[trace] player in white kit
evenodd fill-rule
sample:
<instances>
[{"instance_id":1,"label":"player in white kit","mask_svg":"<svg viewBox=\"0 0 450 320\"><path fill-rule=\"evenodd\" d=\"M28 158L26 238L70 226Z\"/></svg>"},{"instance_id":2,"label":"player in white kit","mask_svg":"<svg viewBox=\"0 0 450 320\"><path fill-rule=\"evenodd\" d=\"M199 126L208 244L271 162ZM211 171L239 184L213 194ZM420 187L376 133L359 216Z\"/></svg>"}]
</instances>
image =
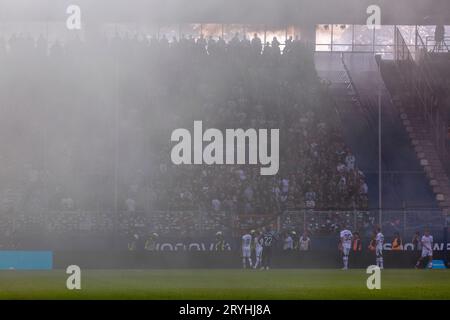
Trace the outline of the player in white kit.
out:
<instances>
[{"instance_id":1,"label":"player in white kit","mask_svg":"<svg viewBox=\"0 0 450 320\"><path fill-rule=\"evenodd\" d=\"M256 233L253 240L254 242L255 250L255 254L256 260L254 265L254 269L256 269L261 266L262 258L263 247L262 244L262 238L259 232L257 233Z\"/></svg>"},{"instance_id":2,"label":"player in white kit","mask_svg":"<svg viewBox=\"0 0 450 320\"><path fill-rule=\"evenodd\" d=\"M375 235L376 246L375 250L376 254L376 265L381 269L385 268L384 267L383 262L383 250L384 240L384 236L381 232L381 228L378 227L376 230L376 237Z\"/></svg>"},{"instance_id":3,"label":"player in white kit","mask_svg":"<svg viewBox=\"0 0 450 320\"><path fill-rule=\"evenodd\" d=\"M428 259L428 262L427 267L431 269L432 268L433 248L433 236L431 236L428 230L425 230L425 232L421 239L422 249L421 256L417 262L416 264L416 268L420 268L419 267L424 259Z\"/></svg>"},{"instance_id":4,"label":"player in white kit","mask_svg":"<svg viewBox=\"0 0 450 320\"><path fill-rule=\"evenodd\" d=\"M347 229L345 229L340 232L340 238L339 247L342 253L343 257L343 270L347 270L348 269L348 265L349 253L351 248L352 240L353 236L351 231Z\"/></svg>"},{"instance_id":5,"label":"player in white kit","mask_svg":"<svg viewBox=\"0 0 450 320\"><path fill-rule=\"evenodd\" d=\"M248 263L248 267L252 269L251 249L252 240L252 236L247 233L242 236L242 255L243 269L247 268L247 261Z\"/></svg>"}]
</instances>

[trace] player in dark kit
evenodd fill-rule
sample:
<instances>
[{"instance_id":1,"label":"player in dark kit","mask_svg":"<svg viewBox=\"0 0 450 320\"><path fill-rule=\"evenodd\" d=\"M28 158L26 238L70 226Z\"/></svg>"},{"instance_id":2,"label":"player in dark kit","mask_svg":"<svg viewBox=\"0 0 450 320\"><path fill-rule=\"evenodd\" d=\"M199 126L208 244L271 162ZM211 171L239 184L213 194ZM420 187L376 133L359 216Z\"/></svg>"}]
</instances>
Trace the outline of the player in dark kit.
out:
<instances>
[{"instance_id":1,"label":"player in dark kit","mask_svg":"<svg viewBox=\"0 0 450 320\"><path fill-rule=\"evenodd\" d=\"M262 256L262 265L261 269L263 270L264 269L268 270L271 265L272 252L272 248L276 240L276 236L274 231L272 231L270 226L266 226L268 227L265 227L263 233L261 237L262 239L262 245L263 249Z\"/></svg>"}]
</instances>

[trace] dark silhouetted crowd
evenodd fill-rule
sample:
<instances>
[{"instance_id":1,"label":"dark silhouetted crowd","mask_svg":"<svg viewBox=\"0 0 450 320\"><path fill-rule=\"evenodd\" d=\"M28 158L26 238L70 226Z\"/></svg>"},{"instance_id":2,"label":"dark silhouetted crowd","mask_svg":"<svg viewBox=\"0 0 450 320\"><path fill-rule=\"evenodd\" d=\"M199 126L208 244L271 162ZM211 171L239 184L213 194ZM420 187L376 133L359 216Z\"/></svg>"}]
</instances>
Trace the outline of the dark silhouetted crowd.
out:
<instances>
[{"instance_id":1,"label":"dark silhouetted crowd","mask_svg":"<svg viewBox=\"0 0 450 320\"><path fill-rule=\"evenodd\" d=\"M212 37L150 38L125 34L109 37L94 35L82 40L76 37L50 43L42 35L36 39L26 35L14 35L7 39L0 38L0 140L2 221L16 221L5 224L4 229L14 224L16 229L35 219L32 225L41 224L48 230L82 229L80 220L87 230L123 230L128 233L138 224L152 232L196 235L202 231L230 230L233 215L281 215L284 211L307 210L365 210L368 206L368 186L353 154L344 143L332 101L315 71L312 48L297 39L289 38L282 45L276 37L266 44L255 34L251 39L237 34L229 41ZM194 120L202 120L204 128L280 129L280 170L275 176L262 176L256 165L174 165L170 158L172 131L178 128L192 129ZM329 225L320 232L335 232ZM340 224L333 215L332 225Z\"/></svg>"}]
</instances>

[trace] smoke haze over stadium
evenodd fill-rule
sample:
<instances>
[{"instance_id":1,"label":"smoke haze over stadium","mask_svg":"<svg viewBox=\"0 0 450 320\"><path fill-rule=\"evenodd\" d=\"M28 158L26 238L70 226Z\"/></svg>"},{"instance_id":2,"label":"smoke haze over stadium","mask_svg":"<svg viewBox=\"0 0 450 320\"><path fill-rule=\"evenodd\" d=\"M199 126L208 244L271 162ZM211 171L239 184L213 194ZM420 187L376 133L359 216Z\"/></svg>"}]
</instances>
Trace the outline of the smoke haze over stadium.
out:
<instances>
[{"instance_id":1,"label":"smoke haze over stadium","mask_svg":"<svg viewBox=\"0 0 450 320\"><path fill-rule=\"evenodd\" d=\"M450 197L450 5L448 0L315 0L249 1L197 0L96 0L0 0L0 299L57 298L81 298L156 299L305 299L370 299L366 268L374 265L374 280L379 271L386 286L374 295L378 298L449 299L449 282L447 270L430 270L424 275L407 269L444 269L448 268ZM86 275L88 286L79 289L78 272ZM410 288L417 283L422 292Z\"/></svg>"}]
</instances>

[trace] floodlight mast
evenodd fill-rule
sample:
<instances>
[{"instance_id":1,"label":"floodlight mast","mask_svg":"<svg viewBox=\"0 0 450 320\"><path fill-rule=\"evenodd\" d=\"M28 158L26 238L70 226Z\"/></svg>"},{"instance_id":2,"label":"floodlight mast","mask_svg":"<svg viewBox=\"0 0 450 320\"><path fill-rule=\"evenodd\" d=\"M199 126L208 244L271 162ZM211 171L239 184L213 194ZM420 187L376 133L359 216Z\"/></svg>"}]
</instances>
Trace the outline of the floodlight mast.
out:
<instances>
[{"instance_id":1,"label":"floodlight mast","mask_svg":"<svg viewBox=\"0 0 450 320\"><path fill-rule=\"evenodd\" d=\"M381 123L382 119L382 113L381 115L382 107L381 98L382 94L381 89L381 82L378 87L378 185L379 207L379 226L382 230L382 203L383 205L382 198L382 133L381 135L382 129ZM379 73L381 76L381 64L379 61L378 68Z\"/></svg>"}]
</instances>

